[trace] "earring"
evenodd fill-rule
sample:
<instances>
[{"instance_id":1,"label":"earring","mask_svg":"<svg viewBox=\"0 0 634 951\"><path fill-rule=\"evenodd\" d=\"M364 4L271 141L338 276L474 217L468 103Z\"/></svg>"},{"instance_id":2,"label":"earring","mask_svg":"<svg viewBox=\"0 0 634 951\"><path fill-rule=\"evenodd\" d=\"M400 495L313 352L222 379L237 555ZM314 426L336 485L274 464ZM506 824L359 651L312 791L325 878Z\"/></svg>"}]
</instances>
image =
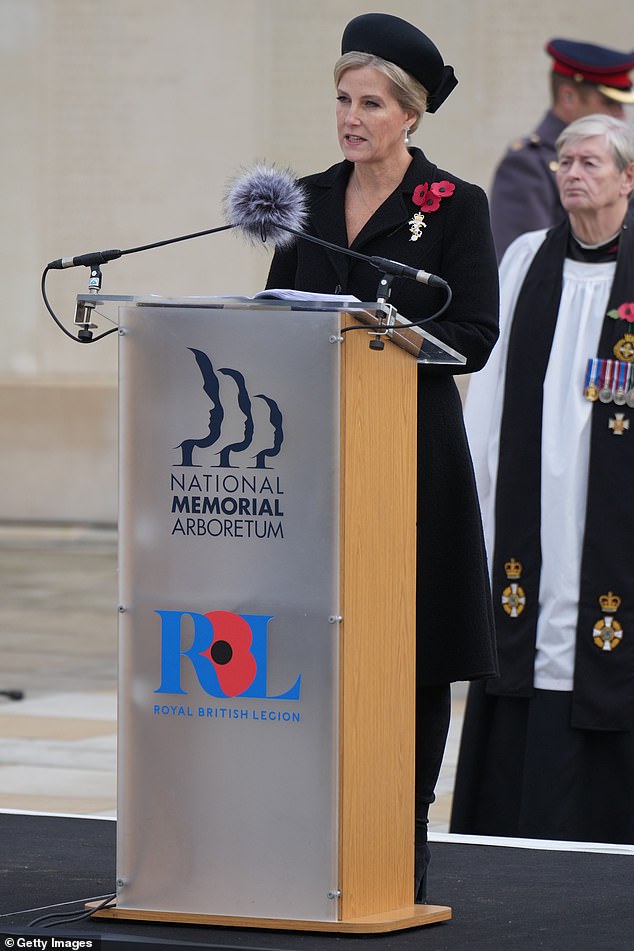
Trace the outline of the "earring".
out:
<instances>
[{"instance_id":1,"label":"earring","mask_svg":"<svg viewBox=\"0 0 634 951\"><path fill-rule=\"evenodd\" d=\"M405 146L408 146L410 141L409 136L409 127L405 126L407 127L404 127L404 142Z\"/></svg>"}]
</instances>

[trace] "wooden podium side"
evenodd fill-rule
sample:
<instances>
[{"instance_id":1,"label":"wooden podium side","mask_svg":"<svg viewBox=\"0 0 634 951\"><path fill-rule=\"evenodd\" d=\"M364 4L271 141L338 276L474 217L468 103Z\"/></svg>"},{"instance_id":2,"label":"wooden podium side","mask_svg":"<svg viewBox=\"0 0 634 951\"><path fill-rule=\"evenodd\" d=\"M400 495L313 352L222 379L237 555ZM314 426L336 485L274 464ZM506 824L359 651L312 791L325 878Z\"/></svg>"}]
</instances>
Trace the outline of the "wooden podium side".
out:
<instances>
[{"instance_id":1,"label":"wooden podium side","mask_svg":"<svg viewBox=\"0 0 634 951\"><path fill-rule=\"evenodd\" d=\"M340 915L343 922L370 916L390 919L398 908L416 925L451 917L451 909L413 904L414 854L415 639L417 440L417 360L388 340L383 351L370 350L368 330L348 331L342 350L341 406L341 592L342 614L340 680Z\"/></svg>"}]
</instances>

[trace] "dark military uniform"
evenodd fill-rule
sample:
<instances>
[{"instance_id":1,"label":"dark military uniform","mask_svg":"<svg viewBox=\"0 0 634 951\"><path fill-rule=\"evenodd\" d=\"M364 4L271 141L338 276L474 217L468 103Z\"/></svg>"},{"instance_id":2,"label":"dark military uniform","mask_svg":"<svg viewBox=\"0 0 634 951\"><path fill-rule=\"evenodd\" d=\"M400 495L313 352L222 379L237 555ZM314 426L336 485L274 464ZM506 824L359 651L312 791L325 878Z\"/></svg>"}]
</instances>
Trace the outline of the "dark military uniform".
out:
<instances>
[{"instance_id":1,"label":"dark military uniform","mask_svg":"<svg viewBox=\"0 0 634 951\"><path fill-rule=\"evenodd\" d=\"M510 243L521 233L548 227L563 219L564 213L560 203L555 177L557 162L555 143L565 124L550 110L532 134L512 143L496 169L491 190L491 221L498 261Z\"/></svg>"},{"instance_id":2,"label":"dark military uniform","mask_svg":"<svg viewBox=\"0 0 634 951\"><path fill-rule=\"evenodd\" d=\"M555 142L566 125L551 109L532 134L513 143L495 171L490 197L491 221L498 261L512 241L522 233L549 227L556 224L565 217L559 198L554 174L557 160ZM634 103L634 95L630 73L634 68L634 51L624 53L609 48L568 39L554 38L547 43L545 50L552 59L552 72L568 81L573 88L577 85L594 87L601 97L619 104ZM598 108L600 112L614 111ZM573 118L578 118L585 113L581 112Z\"/></svg>"}]
</instances>

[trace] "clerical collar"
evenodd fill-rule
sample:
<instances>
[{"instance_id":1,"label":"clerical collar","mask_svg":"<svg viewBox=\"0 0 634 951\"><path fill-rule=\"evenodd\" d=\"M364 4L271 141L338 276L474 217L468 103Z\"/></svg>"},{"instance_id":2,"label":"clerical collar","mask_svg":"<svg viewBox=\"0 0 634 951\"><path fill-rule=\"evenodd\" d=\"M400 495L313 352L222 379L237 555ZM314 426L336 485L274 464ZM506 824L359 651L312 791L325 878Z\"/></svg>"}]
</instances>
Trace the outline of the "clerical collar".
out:
<instances>
[{"instance_id":1,"label":"clerical collar","mask_svg":"<svg viewBox=\"0 0 634 951\"><path fill-rule=\"evenodd\" d=\"M570 230L566 255L573 260L589 263L601 263L610 262L616 260L618 252L621 230L620 228L618 232L606 241L596 245L589 245L579 240Z\"/></svg>"}]
</instances>

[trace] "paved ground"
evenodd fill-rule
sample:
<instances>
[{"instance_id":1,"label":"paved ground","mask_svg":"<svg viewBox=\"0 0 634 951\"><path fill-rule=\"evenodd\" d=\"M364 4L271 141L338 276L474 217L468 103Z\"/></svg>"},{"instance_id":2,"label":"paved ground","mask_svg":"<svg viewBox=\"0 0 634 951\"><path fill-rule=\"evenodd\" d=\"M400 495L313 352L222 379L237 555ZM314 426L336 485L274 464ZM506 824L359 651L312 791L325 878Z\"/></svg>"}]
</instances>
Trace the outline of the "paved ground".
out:
<instances>
[{"instance_id":1,"label":"paved ground","mask_svg":"<svg viewBox=\"0 0 634 951\"><path fill-rule=\"evenodd\" d=\"M0 810L12 809L51 813L112 816L116 815L116 641L117 567L115 530L79 526L43 528L0 525L0 690L23 690L25 698L13 702L0 695ZM431 827L435 832L447 831L457 750L465 693L464 684L454 688L453 721L435 803L431 812Z\"/></svg>"}]
</instances>

